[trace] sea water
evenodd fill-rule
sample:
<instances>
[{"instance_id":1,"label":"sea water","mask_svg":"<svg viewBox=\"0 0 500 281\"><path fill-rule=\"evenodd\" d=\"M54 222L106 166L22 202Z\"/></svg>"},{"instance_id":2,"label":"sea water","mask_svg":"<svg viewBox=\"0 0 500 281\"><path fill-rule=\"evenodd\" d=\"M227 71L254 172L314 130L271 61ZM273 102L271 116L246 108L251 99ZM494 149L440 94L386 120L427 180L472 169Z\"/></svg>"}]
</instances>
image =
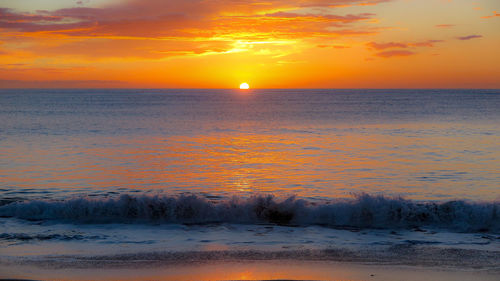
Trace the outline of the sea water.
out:
<instances>
[{"instance_id":1,"label":"sea water","mask_svg":"<svg viewBox=\"0 0 500 281\"><path fill-rule=\"evenodd\" d=\"M365 261L401 260L405 253L400 247L427 247L420 259L424 264L437 255L449 256L448 250L475 251L477 259L465 262L468 266L498 268L499 247L500 215L500 90L305 90L301 89L263 90L175 90L121 89L31 90L0 90L0 262L30 255L36 261L56 256L85 257L128 261L154 255L161 261L200 259L301 257L305 259L353 259L362 256ZM394 255L380 257L381 249L392 249ZM462 253L449 264L463 265Z\"/></svg>"}]
</instances>

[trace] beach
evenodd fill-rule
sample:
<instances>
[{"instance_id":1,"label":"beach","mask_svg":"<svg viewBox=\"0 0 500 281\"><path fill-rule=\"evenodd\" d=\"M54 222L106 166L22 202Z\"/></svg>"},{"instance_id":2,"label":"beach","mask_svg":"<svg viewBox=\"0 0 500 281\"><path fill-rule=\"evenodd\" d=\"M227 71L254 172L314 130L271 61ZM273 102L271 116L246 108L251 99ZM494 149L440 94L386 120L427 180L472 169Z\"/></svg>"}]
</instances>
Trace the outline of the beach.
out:
<instances>
[{"instance_id":1,"label":"beach","mask_svg":"<svg viewBox=\"0 0 500 281\"><path fill-rule=\"evenodd\" d=\"M243 262L209 263L185 265L149 267L143 267L138 269L120 268L78 269L73 268L55 269L44 267L15 266L1 267L2 271L13 278L39 280L89 280L89 276L94 280L216 280L351 280L355 281L374 280L386 280L390 281L403 280L415 281L424 279L429 280L497 280L498 272L486 272L477 270L432 268L426 267L413 267L394 265L371 265L317 261L310 262L304 261L300 262L294 261L247 261Z\"/></svg>"}]
</instances>

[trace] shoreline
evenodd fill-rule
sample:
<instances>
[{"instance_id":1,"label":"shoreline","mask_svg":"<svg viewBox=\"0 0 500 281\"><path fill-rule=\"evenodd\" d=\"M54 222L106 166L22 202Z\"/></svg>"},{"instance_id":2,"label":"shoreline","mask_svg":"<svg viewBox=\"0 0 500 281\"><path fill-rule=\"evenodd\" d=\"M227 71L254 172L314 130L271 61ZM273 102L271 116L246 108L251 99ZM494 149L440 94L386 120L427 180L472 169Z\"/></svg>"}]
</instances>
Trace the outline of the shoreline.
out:
<instances>
[{"instance_id":1,"label":"shoreline","mask_svg":"<svg viewBox=\"0 0 500 281\"><path fill-rule=\"evenodd\" d=\"M499 235L492 233L462 233L444 232L437 229L415 229L411 230L393 229L335 229L317 226L299 227L272 225L250 225L228 224L202 225L100 224L69 224L49 222L31 222L5 218L0 220L5 232L0 237L0 245L3 246L0 257L0 278L52 280L85 280L89 275L94 280L193 280L238 280L241 273L250 272L249 280L267 279L318 280L414 280L473 280L472 276L480 275L482 280L491 280L500 274L500 264ZM274 275L279 266L281 275ZM331 276L343 276L338 279ZM371 277L383 276L379 279Z\"/></svg>"},{"instance_id":2,"label":"shoreline","mask_svg":"<svg viewBox=\"0 0 500 281\"><path fill-rule=\"evenodd\" d=\"M500 273L500 263L494 261L500 260L500 251L492 250L483 250L402 244L397 246L375 248L367 250L356 250L345 248L308 249L298 250L268 250L264 248L260 250L223 250L219 249L207 250L163 251L149 251L122 253L114 253L95 255L61 254L55 254L16 256L0 256L0 266L14 265L39 267L57 269L63 268L84 269L105 268L112 269L121 269L133 266L148 268L152 267L175 266L189 264L197 264L201 265L213 263L238 262L242 263L267 261L278 262L325 262L366 264L384 266L417 266L427 268L441 268L490 271Z\"/></svg>"},{"instance_id":3,"label":"shoreline","mask_svg":"<svg viewBox=\"0 0 500 281\"><path fill-rule=\"evenodd\" d=\"M180 281L185 280L347 280L358 281L371 280L375 281L380 280L394 281L399 280L413 281L422 280L470 280L474 279L483 280L497 280L498 271L493 272L479 269L464 269L440 267L430 267L399 265L387 265L330 261L264 260L254 261L217 261L213 262L141 267L115 268L104 267L84 268L72 268L64 267L55 269L42 266L24 265L10 265L0 264L1 278L41 280L88 280L90 275L93 280L163 280L167 281L174 280Z\"/></svg>"}]
</instances>

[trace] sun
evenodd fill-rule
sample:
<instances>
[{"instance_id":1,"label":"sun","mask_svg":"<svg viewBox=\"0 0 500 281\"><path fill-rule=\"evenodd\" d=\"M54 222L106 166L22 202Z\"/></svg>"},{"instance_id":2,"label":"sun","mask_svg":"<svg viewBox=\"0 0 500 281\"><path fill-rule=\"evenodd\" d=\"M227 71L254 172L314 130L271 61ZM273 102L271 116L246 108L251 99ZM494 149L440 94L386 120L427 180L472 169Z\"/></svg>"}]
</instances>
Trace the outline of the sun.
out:
<instances>
[{"instance_id":1,"label":"sun","mask_svg":"<svg viewBox=\"0 0 500 281\"><path fill-rule=\"evenodd\" d=\"M241 83L239 88L243 90L249 89L249 84L247 83Z\"/></svg>"}]
</instances>

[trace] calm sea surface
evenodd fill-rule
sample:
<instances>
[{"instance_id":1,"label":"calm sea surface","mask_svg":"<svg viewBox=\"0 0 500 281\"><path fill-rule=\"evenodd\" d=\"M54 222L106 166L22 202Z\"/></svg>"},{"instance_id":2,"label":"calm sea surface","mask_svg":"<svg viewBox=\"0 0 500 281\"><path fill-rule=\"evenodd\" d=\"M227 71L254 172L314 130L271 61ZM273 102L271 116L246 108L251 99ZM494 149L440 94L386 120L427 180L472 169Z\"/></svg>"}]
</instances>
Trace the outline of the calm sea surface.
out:
<instances>
[{"instance_id":1,"label":"calm sea surface","mask_svg":"<svg viewBox=\"0 0 500 281\"><path fill-rule=\"evenodd\" d=\"M105 197L134 193L159 193L174 194L192 192L213 198L271 193L278 196L296 195L302 198L317 199L348 197L355 193L381 194L421 200L448 200L453 199L494 200L500 198L500 90L186 90L0 90L0 199L42 199L65 198L83 195Z\"/></svg>"}]
</instances>

